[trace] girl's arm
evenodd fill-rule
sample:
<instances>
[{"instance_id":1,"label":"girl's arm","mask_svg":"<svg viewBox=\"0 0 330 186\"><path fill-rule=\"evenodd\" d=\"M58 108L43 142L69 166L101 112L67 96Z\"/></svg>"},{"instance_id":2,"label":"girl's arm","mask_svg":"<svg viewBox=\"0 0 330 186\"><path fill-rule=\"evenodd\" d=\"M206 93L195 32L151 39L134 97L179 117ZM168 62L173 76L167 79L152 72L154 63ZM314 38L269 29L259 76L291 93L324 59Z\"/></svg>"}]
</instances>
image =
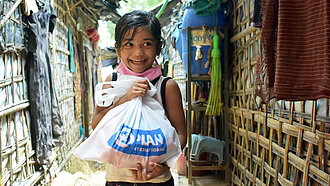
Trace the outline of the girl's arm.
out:
<instances>
[{"instance_id":1,"label":"girl's arm","mask_svg":"<svg viewBox=\"0 0 330 186\"><path fill-rule=\"evenodd\" d=\"M170 121L172 125L176 130L180 140L181 148L182 149L186 146L187 138L187 131L185 118L182 103L182 98L180 90L177 84L174 80L170 79L166 84L165 98L166 104L166 108L168 115Z\"/></svg>"},{"instance_id":2,"label":"girl's arm","mask_svg":"<svg viewBox=\"0 0 330 186\"><path fill-rule=\"evenodd\" d=\"M108 111L117 106L133 99L136 97L140 96L144 96L148 88L149 90L150 88L147 80L139 80L133 83L133 84L126 94L122 97L114 104L108 107L102 107L96 106L92 118L92 126L93 130L94 130L100 121L105 115ZM105 81L112 81L112 74L108 76ZM111 88L110 85L104 85L103 89L104 88Z\"/></svg>"}]
</instances>

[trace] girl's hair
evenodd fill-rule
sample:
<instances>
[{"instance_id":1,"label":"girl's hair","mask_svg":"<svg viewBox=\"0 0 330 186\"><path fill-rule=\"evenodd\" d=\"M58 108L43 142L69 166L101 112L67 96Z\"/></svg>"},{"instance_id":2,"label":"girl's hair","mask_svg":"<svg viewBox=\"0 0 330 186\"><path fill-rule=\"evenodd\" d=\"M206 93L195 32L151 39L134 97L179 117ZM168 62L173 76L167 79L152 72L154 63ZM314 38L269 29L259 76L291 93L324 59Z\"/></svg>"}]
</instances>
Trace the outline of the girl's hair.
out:
<instances>
[{"instance_id":1,"label":"girl's hair","mask_svg":"<svg viewBox=\"0 0 330 186\"><path fill-rule=\"evenodd\" d=\"M142 26L143 27L149 29L156 40L158 48L157 51L159 52L164 45L164 40L162 36L161 35L161 26L159 20L155 17L153 13L144 11L136 10L133 11L125 14L119 19L119 20L116 25L115 32L115 40L117 45L117 49L120 49L125 35L129 29L133 28L133 32L132 37L129 39L132 40L138 28Z\"/></svg>"}]
</instances>

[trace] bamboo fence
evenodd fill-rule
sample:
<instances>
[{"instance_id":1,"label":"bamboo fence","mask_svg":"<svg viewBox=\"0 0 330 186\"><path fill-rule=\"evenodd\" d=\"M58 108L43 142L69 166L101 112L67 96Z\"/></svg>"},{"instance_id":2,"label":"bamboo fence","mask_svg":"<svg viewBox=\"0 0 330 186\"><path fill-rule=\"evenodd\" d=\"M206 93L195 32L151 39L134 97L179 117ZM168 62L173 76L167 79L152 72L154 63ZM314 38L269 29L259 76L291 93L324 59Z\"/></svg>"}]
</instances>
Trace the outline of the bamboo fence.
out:
<instances>
[{"instance_id":1,"label":"bamboo fence","mask_svg":"<svg viewBox=\"0 0 330 186\"><path fill-rule=\"evenodd\" d=\"M22 183L26 182L29 177L38 176L38 175L34 170L34 162L33 158L34 152L32 148L30 137L30 132L29 128L30 124L29 111L28 113L29 102L27 92L27 84L24 71L24 67L26 62L26 49L24 45L24 27L25 25L22 20L22 14L20 11L20 1L12 2L14 1L5 0L0 2L0 9L1 15L4 15L0 26L0 38L1 42L0 53L0 162L1 160L0 169L1 185L12 185L18 179Z\"/></svg>"},{"instance_id":2,"label":"bamboo fence","mask_svg":"<svg viewBox=\"0 0 330 186\"><path fill-rule=\"evenodd\" d=\"M260 105L260 99L255 95L254 88L257 58L259 54L260 30L251 26L251 22L253 14L254 0L240 0L238 1L232 1L233 6L233 10L230 16L231 32L230 44L232 53L230 70L229 87L230 107L229 105L230 150L232 173L232 181L233 185L330 185L329 175L330 169L329 155L330 145L329 125L330 123L330 101L326 99L322 99L311 101L300 101L292 102L272 99L267 105Z\"/></svg>"}]
</instances>

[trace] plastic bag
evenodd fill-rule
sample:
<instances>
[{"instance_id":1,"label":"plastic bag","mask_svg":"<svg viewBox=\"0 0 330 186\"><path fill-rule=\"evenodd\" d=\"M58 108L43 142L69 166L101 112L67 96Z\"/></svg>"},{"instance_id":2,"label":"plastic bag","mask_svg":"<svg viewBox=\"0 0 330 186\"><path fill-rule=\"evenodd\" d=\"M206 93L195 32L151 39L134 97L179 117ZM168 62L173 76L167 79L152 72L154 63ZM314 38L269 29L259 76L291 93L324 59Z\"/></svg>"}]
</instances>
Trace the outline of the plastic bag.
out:
<instances>
[{"instance_id":1,"label":"plastic bag","mask_svg":"<svg viewBox=\"0 0 330 186\"><path fill-rule=\"evenodd\" d=\"M162 163L166 162L169 167L174 167L177 160L181 152L179 139L175 129L171 124L165 115L164 109L158 101L152 97L156 94L156 88L149 82L151 88L144 97L137 97L130 101L124 103L110 110L101 120L89 138L77 147L74 151L74 155L82 159L106 162L111 164L116 168L125 168L136 169L136 163L140 163L144 167L148 167L149 162ZM121 75L118 80L110 83L113 88L101 89L103 84L98 85L96 89L96 101L99 106L109 106L113 102L126 93L127 91L135 81L142 78L133 76Z\"/></svg>"}]
</instances>

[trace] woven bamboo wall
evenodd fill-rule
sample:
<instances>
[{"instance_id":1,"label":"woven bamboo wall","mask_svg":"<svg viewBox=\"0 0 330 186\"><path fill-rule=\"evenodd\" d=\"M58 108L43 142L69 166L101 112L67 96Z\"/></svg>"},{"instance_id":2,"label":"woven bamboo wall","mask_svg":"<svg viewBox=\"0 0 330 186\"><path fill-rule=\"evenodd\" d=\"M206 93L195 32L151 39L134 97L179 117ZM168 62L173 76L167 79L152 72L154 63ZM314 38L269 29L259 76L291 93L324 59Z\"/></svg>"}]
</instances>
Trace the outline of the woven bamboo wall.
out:
<instances>
[{"instance_id":1,"label":"woven bamboo wall","mask_svg":"<svg viewBox=\"0 0 330 186\"><path fill-rule=\"evenodd\" d=\"M330 139L329 131L330 123L330 101L326 99L322 99L315 101L300 101L292 102L272 99L267 105L260 105L260 99L254 95L254 86L256 71L256 63L259 52L260 30L253 27L251 21L253 14L254 0L240 0L238 1L232 1L234 8L230 16L231 32L230 44L231 48L229 91L230 95L229 121L231 146L230 151L232 166L232 184L238 185L329 185L330 161L329 163Z\"/></svg>"},{"instance_id":2,"label":"woven bamboo wall","mask_svg":"<svg viewBox=\"0 0 330 186\"><path fill-rule=\"evenodd\" d=\"M64 126L64 132L63 139L61 139L64 143L63 145L57 146L53 149L53 153L50 166L46 168L47 172L45 173L43 182L50 182L61 170L69 157L71 152L79 142L80 136L79 127L82 123L81 115L77 119L75 116L75 105L74 98L75 94L74 87L74 73L69 71L69 60L68 39L68 29L69 25L75 26L77 24L70 19L70 15L69 15L56 19L56 26L53 32L49 37L50 57L52 65L52 70L56 94L60 111L61 118ZM61 16L64 12L65 5L63 1L54 1L54 7L58 16ZM76 31L71 29L72 35Z\"/></svg>"},{"instance_id":3,"label":"woven bamboo wall","mask_svg":"<svg viewBox=\"0 0 330 186\"><path fill-rule=\"evenodd\" d=\"M31 143L29 125L30 127L30 121L28 109L29 103L27 92L28 88L24 71L24 67L26 62L26 49L24 45L24 33L23 28L25 24L22 21L22 13L18 10L22 7L18 6L15 10L14 1L5 0L0 2L0 14L2 18L9 10L13 9L13 13L5 23L1 25L0 34L0 101L0 171L1 185L12 185L15 183L27 183L28 178L35 176L33 156L34 154Z\"/></svg>"},{"instance_id":4,"label":"woven bamboo wall","mask_svg":"<svg viewBox=\"0 0 330 186\"><path fill-rule=\"evenodd\" d=\"M75 118L80 120L77 124L83 123L87 126L83 126L85 130L85 136L89 136L92 131L91 124L92 114L94 110L93 75L93 65L95 65L92 56L92 52L98 53L93 45L93 44L89 39L85 31L89 28L95 28L98 23L85 12L88 7L81 1L77 2L70 0L54 0L57 14L58 14L58 24L56 38L53 38L59 43L55 44L58 45L55 50L58 54L59 59L55 58L55 65L58 69L54 70L58 72L57 76L60 83L57 89L60 92L70 92L76 95L71 95L64 93L66 95L74 99L74 102L68 101L74 103L74 107L70 107L70 109L74 109ZM75 47L75 72L63 74L66 69L67 73L69 69L68 52L68 45L67 41L69 28L71 30L75 43L79 45L79 49ZM71 87L65 88L61 86L68 86L68 83ZM84 10L80 6L82 3L85 8ZM79 63L79 57L82 61L82 64ZM77 129L78 125L73 128ZM77 56L79 52L80 56ZM72 121L73 116L70 120Z\"/></svg>"},{"instance_id":5,"label":"woven bamboo wall","mask_svg":"<svg viewBox=\"0 0 330 186\"><path fill-rule=\"evenodd\" d=\"M72 150L76 148L82 140L80 128L83 124L84 117L84 113L81 107L83 102L81 92L81 85L83 78L81 80L81 75L84 76L85 72L81 74L80 69L85 67L80 67L79 60L77 53L79 51L75 50L75 72L70 71L69 61L68 30L70 28L74 40L74 44L77 44L79 35L83 35L85 34L78 30L77 23L73 16L69 11L69 6L67 0L54 0L54 7L58 16L55 29L50 36L50 52L52 63L52 73L53 73L55 89L59 105L61 115L64 126L64 144L53 149L53 154L51 158L51 166L47 167L47 172L45 173L43 182L48 183L59 173L70 157ZM90 53L93 49L91 43L86 35L82 41L82 46L87 45Z\"/></svg>"}]
</instances>

